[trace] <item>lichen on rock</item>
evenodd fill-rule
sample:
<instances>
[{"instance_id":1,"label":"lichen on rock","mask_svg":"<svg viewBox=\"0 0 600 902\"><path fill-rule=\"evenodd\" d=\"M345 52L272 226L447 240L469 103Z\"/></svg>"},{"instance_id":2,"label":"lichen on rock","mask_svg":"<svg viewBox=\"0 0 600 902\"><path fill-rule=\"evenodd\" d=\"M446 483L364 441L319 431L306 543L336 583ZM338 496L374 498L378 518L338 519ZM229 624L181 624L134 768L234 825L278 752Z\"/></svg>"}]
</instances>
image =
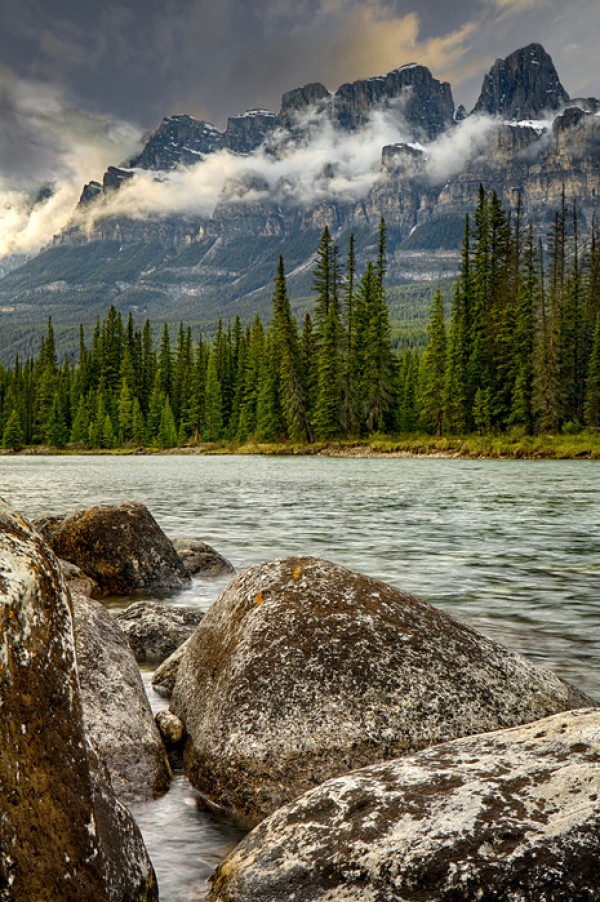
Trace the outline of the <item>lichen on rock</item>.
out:
<instances>
[{"instance_id":1,"label":"lichen on rock","mask_svg":"<svg viewBox=\"0 0 600 902\"><path fill-rule=\"evenodd\" d=\"M214 874L209 902L355 902L380 902L384 900L423 900L439 902L597 902L600 898L600 709L587 709L558 714L524 726L444 743L411 756L366 768L327 782L274 813L243 840Z\"/></svg>"},{"instance_id":2,"label":"lichen on rock","mask_svg":"<svg viewBox=\"0 0 600 902\"><path fill-rule=\"evenodd\" d=\"M65 516L52 530L49 543L57 555L78 566L98 584L100 595L129 595L139 590L154 591L172 591L182 589L190 580L190 576L171 543L146 507L139 502L132 501L117 505L100 505Z\"/></svg>"},{"instance_id":3,"label":"lichen on rock","mask_svg":"<svg viewBox=\"0 0 600 902\"><path fill-rule=\"evenodd\" d=\"M47 899L91 899L107 902L157 899L155 876L138 829L129 812L118 803L109 780L99 774L95 753L87 741L76 665L71 604L59 562L32 525L0 501L0 899L13 902Z\"/></svg>"},{"instance_id":4,"label":"lichen on rock","mask_svg":"<svg viewBox=\"0 0 600 902\"><path fill-rule=\"evenodd\" d=\"M299 794L334 776L458 737L532 721L555 712L591 704L591 700L547 670L534 665L434 607L395 588L326 561L310 558L289 558L255 566L235 577L205 616L183 652L170 707L186 725L185 770L194 786L211 802L251 826Z\"/></svg>"}]
</instances>

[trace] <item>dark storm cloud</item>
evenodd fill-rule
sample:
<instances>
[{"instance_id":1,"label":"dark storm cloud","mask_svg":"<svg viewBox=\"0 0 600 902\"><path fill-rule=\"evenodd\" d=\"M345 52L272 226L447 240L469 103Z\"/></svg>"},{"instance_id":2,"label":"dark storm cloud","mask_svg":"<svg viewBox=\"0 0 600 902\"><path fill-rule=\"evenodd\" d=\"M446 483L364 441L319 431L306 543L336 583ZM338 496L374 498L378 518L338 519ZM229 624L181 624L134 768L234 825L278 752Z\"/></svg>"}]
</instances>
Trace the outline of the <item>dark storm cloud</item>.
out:
<instances>
[{"instance_id":1,"label":"dark storm cloud","mask_svg":"<svg viewBox=\"0 0 600 902\"><path fill-rule=\"evenodd\" d=\"M258 106L278 110L282 92L311 81L321 81L333 90L342 82L383 73L408 62L427 64L435 76L451 82L456 101L472 108L485 73L495 59L536 40L552 54L565 88L574 96L600 94L600 74L596 49L600 41L596 0L482 0L361 0L121 0L18 0L0 0L0 253L39 247L67 222L84 182L101 177L105 166L127 159L145 129L155 127L164 115L186 111L224 126L227 116ZM157 210L173 205L176 185L154 199L154 188L142 187L141 212L151 192ZM56 183L54 198L32 209L32 198L44 182ZM442 167L463 148L441 147L438 161ZM182 185L176 205L188 202L187 185ZM201 179L195 187L202 193L206 189ZM372 177L367 160L365 183ZM213 195L207 186L207 205ZM303 164L312 172L309 157Z\"/></svg>"},{"instance_id":2,"label":"dark storm cloud","mask_svg":"<svg viewBox=\"0 0 600 902\"><path fill-rule=\"evenodd\" d=\"M598 91L593 48L599 37L595 0L573 0L563 12L563 0L458 0L449 4L434 0L368 0L218 0L125 0L121 3L69 0L0 0L3 27L0 36L0 62L12 68L18 75L41 78L60 84L89 110L109 113L149 128L165 114L187 111L223 124L226 117L253 105L278 109L281 92L309 81L320 80L332 89L344 81L385 72L410 60L425 63L437 76L450 79L459 98L473 103L484 72L495 59L534 39L547 44L569 89L587 93Z\"/></svg>"}]
</instances>

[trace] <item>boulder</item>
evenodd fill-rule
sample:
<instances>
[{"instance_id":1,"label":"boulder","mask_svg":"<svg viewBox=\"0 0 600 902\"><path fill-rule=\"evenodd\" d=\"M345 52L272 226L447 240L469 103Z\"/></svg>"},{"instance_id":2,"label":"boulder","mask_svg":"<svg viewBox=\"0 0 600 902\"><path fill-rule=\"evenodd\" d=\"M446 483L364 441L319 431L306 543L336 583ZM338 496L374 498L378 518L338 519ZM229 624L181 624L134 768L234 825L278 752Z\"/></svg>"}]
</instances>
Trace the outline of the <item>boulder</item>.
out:
<instances>
[{"instance_id":1,"label":"boulder","mask_svg":"<svg viewBox=\"0 0 600 902\"><path fill-rule=\"evenodd\" d=\"M169 748L178 747L182 743L185 732L184 726L180 719L167 710L160 710L155 717L155 721L165 744Z\"/></svg>"},{"instance_id":2,"label":"boulder","mask_svg":"<svg viewBox=\"0 0 600 902\"><path fill-rule=\"evenodd\" d=\"M209 545L200 540L191 538L177 538L172 540L174 548L191 576L200 576L206 578L216 577L236 572L233 565Z\"/></svg>"},{"instance_id":3,"label":"boulder","mask_svg":"<svg viewBox=\"0 0 600 902\"><path fill-rule=\"evenodd\" d=\"M42 899L91 899L109 902L158 899L155 876L138 829L130 814L116 799L109 778L86 738L73 639L72 611L66 585L55 556L28 522L0 501L0 898L17 902Z\"/></svg>"},{"instance_id":4,"label":"boulder","mask_svg":"<svg viewBox=\"0 0 600 902\"><path fill-rule=\"evenodd\" d=\"M139 502L132 501L116 506L102 505L68 515L53 529L49 542L57 555L75 564L98 583L100 593L104 595L128 595L138 590L155 591L171 591L181 589L189 582L189 575L171 543L145 506Z\"/></svg>"},{"instance_id":5,"label":"boulder","mask_svg":"<svg viewBox=\"0 0 600 902\"><path fill-rule=\"evenodd\" d=\"M68 515L69 514L45 514L33 519L31 522L33 526L40 534L48 544L49 544L54 533Z\"/></svg>"},{"instance_id":6,"label":"boulder","mask_svg":"<svg viewBox=\"0 0 600 902\"><path fill-rule=\"evenodd\" d=\"M209 801L251 826L299 794L330 778L366 765L401 756L450 739L536 720L549 714L590 704L591 700L547 670L534 665L430 605L381 582L319 559L289 558L255 566L234 578L200 623L183 654L170 706L186 726L185 770L192 783Z\"/></svg>"},{"instance_id":7,"label":"boulder","mask_svg":"<svg viewBox=\"0 0 600 902\"><path fill-rule=\"evenodd\" d=\"M151 678L151 684L154 690L160 695L164 697L171 697L176 682L179 666L191 637L187 641L180 645L178 649L157 668Z\"/></svg>"},{"instance_id":8,"label":"boulder","mask_svg":"<svg viewBox=\"0 0 600 902\"><path fill-rule=\"evenodd\" d=\"M600 709L561 713L528 725L441 744L410 757L372 766L329 781L276 812L256 828L227 858L213 878L209 902L309 902L324 900L351 902L378 902L382 900L434 900L438 902L534 902L597 902L600 898Z\"/></svg>"},{"instance_id":9,"label":"boulder","mask_svg":"<svg viewBox=\"0 0 600 902\"><path fill-rule=\"evenodd\" d=\"M76 653L86 731L107 765L115 792L122 801L129 802L157 797L167 791L172 776L165 749L146 696L140 672L126 637L110 612L99 602L80 594L73 594Z\"/></svg>"},{"instance_id":10,"label":"boulder","mask_svg":"<svg viewBox=\"0 0 600 902\"><path fill-rule=\"evenodd\" d=\"M140 601L134 603L124 610L117 612L115 616L119 627L126 636L138 662L152 661L161 662L167 658L185 641L192 635L203 616L203 612L197 609L181 608L165 605L158 602Z\"/></svg>"}]
</instances>

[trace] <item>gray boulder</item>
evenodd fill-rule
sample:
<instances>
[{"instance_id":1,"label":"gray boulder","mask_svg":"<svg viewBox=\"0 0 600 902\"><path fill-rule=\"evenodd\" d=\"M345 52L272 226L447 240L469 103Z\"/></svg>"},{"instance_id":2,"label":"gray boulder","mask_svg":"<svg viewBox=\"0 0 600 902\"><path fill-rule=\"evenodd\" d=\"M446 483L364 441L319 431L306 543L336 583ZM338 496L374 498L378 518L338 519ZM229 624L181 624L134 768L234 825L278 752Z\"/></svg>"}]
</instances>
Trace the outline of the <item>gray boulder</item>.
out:
<instances>
[{"instance_id":1,"label":"gray boulder","mask_svg":"<svg viewBox=\"0 0 600 902\"><path fill-rule=\"evenodd\" d=\"M170 698L175 685L180 664L190 639L188 639L168 658L157 668L151 678L151 683L154 690L161 696Z\"/></svg>"},{"instance_id":2,"label":"gray boulder","mask_svg":"<svg viewBox=\"0 0 600 902\"><path fill-rule=\"evenodd\" d=\"M171 591L181 589L189 582L190 577L172 544L144 505L138 502L131 501L117 506L101 505L65 516L58 525L52 527L49 543L58 556L77 565L98 584L100 593L104 595L129 595L138 590L157 591Z\"/></svg>"},{"instance_id":3,"label":"gray boulder","mask_svg":"<svg viewBox=\"0 0 600 902\"><path fill-rule=\"evenodd\" d=\"M109 902L158 899L155 876L137 826L127 810L117 801L110 780L86 738L73 639L72 609L65 582L55 556L29 523L0 500L0 899L15 902L43 899L91 899Z\"/></svg>"},{"instance_id":4,"label":"gray boulder","mask_svg":"<svg viewBox=\"0 0 600 902\"><path fill-rule=\"evenodd\" d=\"M532 664L432 606L383 583L325 561L311 558L290 558L256 566L236 576L207 613L183 652L170 708L184 722L188 735L185 750L185 772L205 798L251 826L285 803L327 779L367 765L411 753L447 740L539 719L551 713L591 704L591 700L546 670Z\"/></svg>"},{"instance_id":5,"label":"gray boulder","mask_svg":"<svg viewBox=\"0 0 600 902\"><path fill-rule=\"evenodd\" d=\"M203 616L203 612L196 609L172 607L159 602L139 601L116 613L115 617L121 630L126 636L138 662L152 661L161 662L168 658L185 641L192 635Z\"/></svg>"},{"instance_id":6,"label":"gray boulder","mask_svg":"<svg viewBox=\"0 0 600 902\"><path fill-rule=\"evenodd\" d=\"M191 576L200 576L206 578L212 578L236 572L233 565L208 544L198 539L190 538L177 538L172 540L175 549Z\"/></svg>"},{"instance_id":7,"label":"gray boulder","mask_svg":"<svg viewBox=\"0 0 600 902\"><path fill-rule=\"evenodd\" d=\"M167 791L172 776L165 749L146 696L139 669L126 637L109 611L99 602L75 593L73 600L76 653L86 731L107 765L115 791L120 799L126 802L157 797Z\"/></svg>"},{"instance_id":8,"label":"gray boulder","mask_svg":"<svg viewBox=\"0 0 600 902\"><path fill-rule=\"evenodd\" d=\"M380 902L384 900L434 900L438 902L584 902L600 900L600 709L561 713L528 725L442 744L411 757L379 764L329 781L276 812L242 841L213 876L209 902L335 902Z\"/></svg>"}]
</instances>

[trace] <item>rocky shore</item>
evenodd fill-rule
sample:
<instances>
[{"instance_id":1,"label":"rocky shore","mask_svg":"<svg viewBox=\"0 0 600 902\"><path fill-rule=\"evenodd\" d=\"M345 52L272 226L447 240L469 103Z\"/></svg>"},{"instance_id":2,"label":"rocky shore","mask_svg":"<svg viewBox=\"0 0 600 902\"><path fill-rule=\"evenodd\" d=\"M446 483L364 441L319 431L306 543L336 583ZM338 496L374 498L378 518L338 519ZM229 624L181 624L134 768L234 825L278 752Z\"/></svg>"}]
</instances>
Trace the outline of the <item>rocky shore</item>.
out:
<instances>
[{"instance_id":1,"label":"rocky shore","mask_svg":"<svg viewBox=\"0 0 600 902\"><path fill-rule=\"evenodd\" d=\"M421 600L388 585L323 560L298 557L263 563L236 575L206 614L169 605L165 597L195 579L233 572L232 565L199 539L170 541L144 506L136 502L41 518L33 524L0 501L0 900L151 900L159 897L155 875L141 836L127 806L167 792L171 776L168 751L182 751L185 772L208 806L252 830L212 877L211 902L342 902L417 899L564 902L600 900L600 708L579 690ZM138 668L140 660L157 664L152 684L170 699L170 710L152 718ZM129 608L115 613L101 604L105 595L133 596ZM134 598L141 590L159 594L160 602Z\"/></svg>"}]
</instances>

